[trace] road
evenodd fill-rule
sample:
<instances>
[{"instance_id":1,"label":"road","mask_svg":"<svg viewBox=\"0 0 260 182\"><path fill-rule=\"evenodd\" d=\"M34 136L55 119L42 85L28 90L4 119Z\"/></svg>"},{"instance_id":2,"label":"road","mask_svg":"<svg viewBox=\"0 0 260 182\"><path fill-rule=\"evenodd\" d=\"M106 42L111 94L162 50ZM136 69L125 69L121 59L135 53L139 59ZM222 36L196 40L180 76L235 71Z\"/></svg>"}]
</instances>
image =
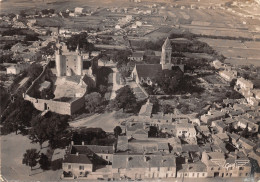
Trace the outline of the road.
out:
<instances>
[{"instance_id":1,"label":"road","mask_svg":"<svg viewBox=\"0 0 260 182\"><path fill-rule=\"evenodd\" d=\"M116 79L116 75L118 72L117 68L112 68L113 72L113 85L111 93L110 100L114 99L116 96L116 91L122 87L122 85L117 84Z\"/></svg>"}]
</instances>

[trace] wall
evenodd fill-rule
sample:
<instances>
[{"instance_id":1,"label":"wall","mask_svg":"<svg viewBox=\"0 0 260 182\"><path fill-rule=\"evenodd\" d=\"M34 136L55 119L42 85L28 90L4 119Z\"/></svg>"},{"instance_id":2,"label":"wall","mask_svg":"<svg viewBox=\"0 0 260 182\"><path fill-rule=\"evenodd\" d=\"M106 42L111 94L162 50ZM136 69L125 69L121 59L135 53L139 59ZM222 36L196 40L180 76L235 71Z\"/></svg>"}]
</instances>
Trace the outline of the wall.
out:
<instances>
[{"instance_id":1,"label":"wall","mask_svg":"<svg viewBox=\"0 0 260 182\"><path fill-rule=\"evenodd\" d=\"M93 169L93 165L91 164L87 164L71 163L63 163L62 168L64 169L62 170L67 172L71 171L75 176L79 176L80 174L80 172L82 172L82 176L86 176L85 175L86 172L91 173ZM79 167L80 166L84 166L84 170L80 170ZM71 165L71 168L69 169L68 170L68 165Z\"/></svg>"},{"instance_id":2,"label":"wall","mask_svg":"<svg viewBox=\"0 0 260 182\"><path fill-rule=\"evenodd\" d=\"M34 98L30 96L30 92L32 91L34 87L45 79L45 73L50 63L50 60L44 68L42 72L32 83L32 84L24 94L23 96L25 100L29 101L33 104L36 109L41 111L48 110L59 114L70 115L74 114L75 112L84 107L84 96L79 98L77 98L71 102L64 102L51 100L39 99Z\"/></svg>"}]
</instances>

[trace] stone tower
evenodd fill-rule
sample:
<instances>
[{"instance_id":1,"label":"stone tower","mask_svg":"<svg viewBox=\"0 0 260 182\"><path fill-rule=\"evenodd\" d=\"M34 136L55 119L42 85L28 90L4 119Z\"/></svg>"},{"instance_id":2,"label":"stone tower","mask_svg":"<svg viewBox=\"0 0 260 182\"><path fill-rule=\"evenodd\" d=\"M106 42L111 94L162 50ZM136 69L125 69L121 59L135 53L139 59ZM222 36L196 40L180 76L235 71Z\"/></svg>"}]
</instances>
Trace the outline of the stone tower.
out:
<instances>
[{"instance_id":1,"label":"stone tower","mask_svg":"<svg viewBox=\"0 0 260 182\"><path fill-rule=\"evenodd\" d=\"M66 72L66 68L64 68L64 64L65 65L61 51L61 48L57 48L59 49L56 51L55 59L56 65L57 76L59 77L64 76Z\"/></svg>"},{"instance_id":2,"label":"stone tower","mask_svg":"<svg viewBox=\"0 0 260 182\"><path fill-rule=\"evenodd\" d=\"M81 53L79 49L79 45L76 50L77 56L77 69L76 74L78 75L82 75L83 65L83 61Z\"/></svg>"},{"instance_id":3,"label":"stone tower","mask_svg":"<svg viewBox=\"0 0 260 182\"><path fill-rule=\"evenodd\" d=\"M164 43L162 47L161 60L162 69L171 69L172 67L171 59L172 49L170 41L168 37L167 38Z\"/></svg>"}]
</instances>

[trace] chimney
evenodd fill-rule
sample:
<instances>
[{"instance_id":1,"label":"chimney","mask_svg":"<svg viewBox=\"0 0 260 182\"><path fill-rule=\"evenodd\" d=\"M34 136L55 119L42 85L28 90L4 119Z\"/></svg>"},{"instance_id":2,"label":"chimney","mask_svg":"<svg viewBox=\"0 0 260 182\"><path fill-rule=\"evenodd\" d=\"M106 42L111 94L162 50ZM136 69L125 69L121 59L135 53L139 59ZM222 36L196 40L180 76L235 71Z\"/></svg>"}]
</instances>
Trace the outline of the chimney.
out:
<instances>
[{"instance_id":1,"label":"chimney","mask_svg":"<svg viewBox=\"0 0 260 182\"><path fill-rule=\"evenodd\" d=\"M74 141L71 141L71 145L74 145Z\"/></svg>"},{"instance_id":2,"label":"chimney","mask_svg":"<svg viewBox=\"0 0 260 182\"><path fill-rule=\"evenodd\" d=\"M85 144L83 140L82 143L83 147Z\"/></svg>"}]
</instances>

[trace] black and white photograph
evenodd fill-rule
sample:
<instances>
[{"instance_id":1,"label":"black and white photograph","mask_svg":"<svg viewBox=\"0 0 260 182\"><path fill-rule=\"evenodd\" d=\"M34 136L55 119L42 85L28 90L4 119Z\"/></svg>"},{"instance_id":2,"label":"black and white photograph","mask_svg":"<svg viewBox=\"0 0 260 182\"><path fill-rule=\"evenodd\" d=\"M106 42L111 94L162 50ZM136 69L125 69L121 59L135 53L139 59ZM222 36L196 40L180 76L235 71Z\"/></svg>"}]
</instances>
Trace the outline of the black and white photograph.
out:
<instances>
[{"instance_id":1,"label":"black and white photograph","mask_svg":"<svg viewBox=\"0 0 260 182\"><path fill-rule=\"evenodd\" d=\"M157 182L260 182L260 14L260 0L0 0L0 182L65 182L101 181L128 182L132 181Z\"/></svg>"}]
</instances>

